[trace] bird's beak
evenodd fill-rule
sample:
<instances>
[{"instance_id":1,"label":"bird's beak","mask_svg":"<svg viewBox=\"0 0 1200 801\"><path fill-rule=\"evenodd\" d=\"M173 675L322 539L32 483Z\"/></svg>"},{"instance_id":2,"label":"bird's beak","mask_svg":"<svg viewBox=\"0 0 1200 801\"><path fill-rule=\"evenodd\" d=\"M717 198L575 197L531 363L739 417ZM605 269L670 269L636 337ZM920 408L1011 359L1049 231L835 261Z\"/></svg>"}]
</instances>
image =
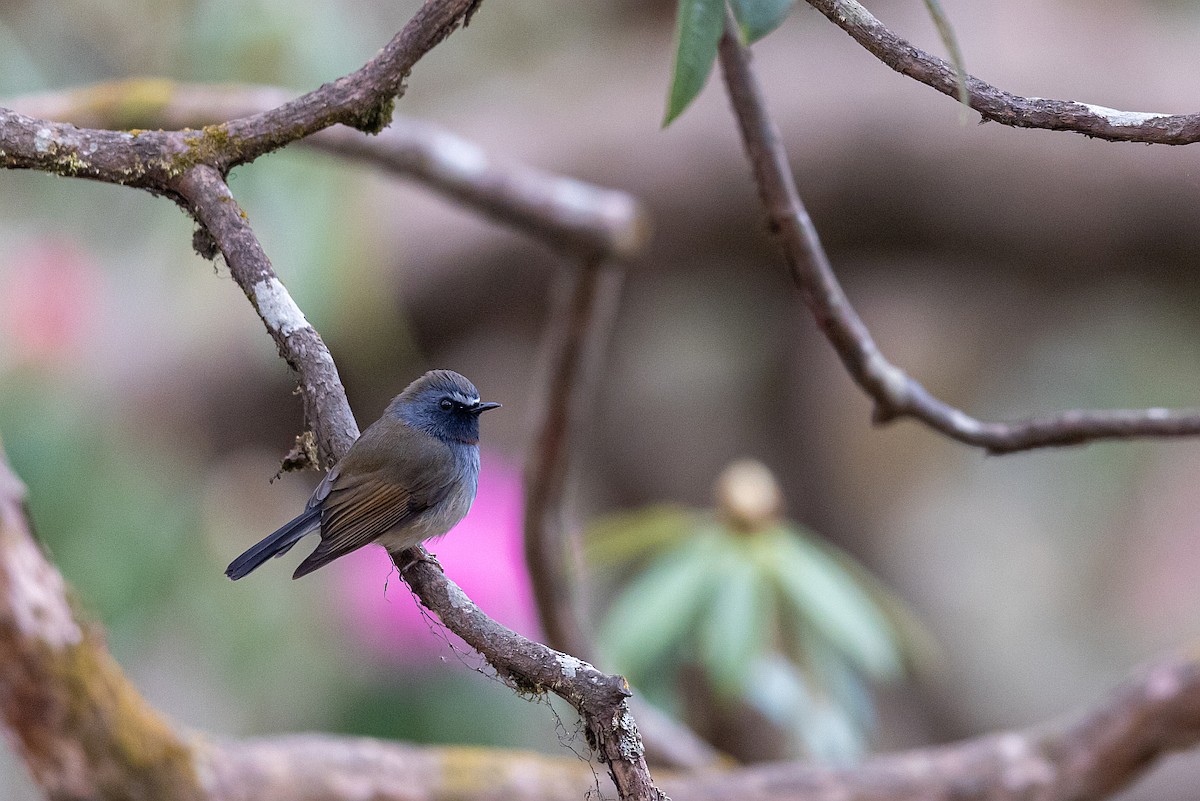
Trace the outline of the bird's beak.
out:
<instances>
[{"instance_id":1,"label":"bird's beak","mask_svg":"<svg viewBox=\"0 0 1200 801\"><path fill-rule=\"evenodd\" d=\"M496 408L500 408L502 404L494 402L482 402L470 408L470 410L473 414L478 415L485 411Z\"/></svg>"}]
</instances>

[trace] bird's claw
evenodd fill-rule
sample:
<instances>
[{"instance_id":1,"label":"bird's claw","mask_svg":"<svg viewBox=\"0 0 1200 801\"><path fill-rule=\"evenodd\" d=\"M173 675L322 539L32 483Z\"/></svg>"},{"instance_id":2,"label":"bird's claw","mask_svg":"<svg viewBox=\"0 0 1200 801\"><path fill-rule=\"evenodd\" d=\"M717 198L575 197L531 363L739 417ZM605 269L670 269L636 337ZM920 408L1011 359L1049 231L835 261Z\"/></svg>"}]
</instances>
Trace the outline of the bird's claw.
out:
<instances>
[{"instance_id":1,"label":"bird's claw","mask_svg":"<svg viewBox=\"0 0 1200 801\"><path fill-rule=\"evenodd\" d=\"M418 552L418 555L399 569L402 575L416 564L421 562L425 562L433 565L441 572L445 572L443 567L434 555L427 552Z\"/></svg>"}]
</instances>

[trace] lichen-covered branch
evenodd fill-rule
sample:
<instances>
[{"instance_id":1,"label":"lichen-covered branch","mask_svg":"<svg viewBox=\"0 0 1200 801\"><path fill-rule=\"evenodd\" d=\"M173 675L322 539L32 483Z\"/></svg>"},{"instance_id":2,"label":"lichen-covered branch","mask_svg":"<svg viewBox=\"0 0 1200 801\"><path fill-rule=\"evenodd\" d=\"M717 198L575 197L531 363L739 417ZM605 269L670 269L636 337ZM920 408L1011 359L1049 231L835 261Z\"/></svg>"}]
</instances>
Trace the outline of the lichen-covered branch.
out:
<instances>
[{"instance_id":1,"label":"lichen-covered branch","mask_svg":"<svg viewBox=\"0 0 1200 801\"><path fill-rule=\"evenodd\" d=\"M191 131L114 131L80 128L70 124L37 119L0 107L0 168L35 169L62 175L82 177L169 193L172 183L193 166L205 163L223 174L266 153L339 123L375 134L384 128L390 119L396 97L403 92L403 82L416 61L472 16L482 0L427 0L406 26L372 59L355 72L272 109Z\"/></svg>"},{"instance_id":2,"label":"lichen-covered branch","mask_svg":"<svg viewBox=\"0 0 1200 801\"><path fill-rule=\"evenodd\" d=\"M814 226L800 198L779 132L766 110L765 101L750 64L750 51L741 45L730 22L718 48L722 72L771 229L782 250L795 283L825 336L829 339L850 376L874 402L874 421L881 424L909 416L956 440L997 454L1110 439L1194 436L1200 434L1200 410L1177 412L1161 409L1093 411L1073 410L1054 415L1007 422L981 421L931 395L922 385L886 359L840 286Z\"/></svg>"},{"instance_id":3,"label":"lichen-covered branch","mask_svg":"<svg viewBox=\"0 0 1200 801\"><path fill-rule=\"evenodd\" d=\"M34 779L52 801L83 799L122 799L126 801L199 801L202 797L191 757L191 744L179 736L135 691L112 659L98 630L74 618L62 576L48 560L32 534L24 503L24 489L0 449L0 719Z\"/></svg>"},{"instance_id":4,"label":"lichen-covered branch","mask_svg":"<svg viewBox=\"0 0 1200 801\"><path fill-rule=\"evenodd\" d=\"M1124 111L1081 102L1024 97L1007 92L973 76L967 76L968 103L986 119L1015 127L1069 131L1107 140L1179 145L1200 141L1200 113L1174 114ZM925 84L951 97L957 98L959 90L954 66L920 49L893 33L856 0L806 0L890 68Z\"/></svg>"},{"instance_id":5,"label":"lichen-covered branch","mask_svg":"<svg viewBox=\"0 0 1200 801\"><path fill-rule=\"evenodd\" d=\"M451 199L491 219L531 235L543 243L580 259L626 260L640 253L648 238L649 225L644 208L629 194L493 158L476 144L435 125L398 116L375 137L343 126L333 126L300 140L298 144L367 163L420 182ZM233 117L248 116L286 103L290 96L284 89L264 86L207 86L141 79L95 85L67 91L14 98L10 106L32 116L70 121L76 125L114 129L201 128Z\"/></svg>"}]
</instances>

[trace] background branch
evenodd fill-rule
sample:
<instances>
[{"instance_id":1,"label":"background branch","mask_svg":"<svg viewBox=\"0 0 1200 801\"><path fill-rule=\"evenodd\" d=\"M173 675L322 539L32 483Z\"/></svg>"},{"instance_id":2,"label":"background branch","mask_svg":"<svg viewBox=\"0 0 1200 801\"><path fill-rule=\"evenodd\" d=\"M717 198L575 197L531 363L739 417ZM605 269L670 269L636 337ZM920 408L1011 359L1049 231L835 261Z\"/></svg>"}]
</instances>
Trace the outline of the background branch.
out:
<instances>
[{"instance_id":1,"label":"background branch","mask_svg":"<svg viewBox=\"0 0 1200 801\"><path fill-rule=\"evenodd\" d=\"M738 42L735 23L728 21L718 49L722 72L771 229L784 254L792 277L820 327L854 381L874 400L874 422L881 424L909 416L956 440L998 454L1051 446L1070 445L1105 439L1194 436L1200 433L1200 411L1174 412L1164 409L1098 411L1074 410L1050 416L1007 422L981 421L931 395L923 386L885 358L842 289L800 196L777 128L768 114L760 87L750 65L750 52Z\"/></svg>"},{"instance_id":2,"label":"background branch","mask_svg":"<svg viewBox=\"0 0 1200 801\"><path fill-rule=\"evenodd\" d=\"M344 126L329 127L301 140L296 144L375 165L387 171L417 181L492 220L513 227L562 252L581 259L630 259L642 251L651 230L644 208L628 193L601 187L520 164L497 161L476 144L434 124L395 115L388 126L373 137ZM250 115L285 104L291 95L281 88L265 86L216 86L181 84L159 79L141 79L94 85L65 91L12 98L11 106L35 117L70 121L76 125L112 129L199 128L231 118Z\"/></svg>"},{"instance_id":3,"label":"background branch","mask_svg":"<svg viewBox=\"0 0 1200 801\"><path fill-rule=\"evenodd\" d=\"M583 616L579 604L580 585L577 538L567 520L563 506L568 467L569 440L573 421L586 417L579 407L589 405L583 387L588 360L595 364L601 342L607 338L620 290L621 275L615 268L588 261L573 272L571 288L558 302L546 330L544 346L547 361L544 380L535 400L533 435L524 475L524 546L537 608L548 643L553 647L595 661L595 646L582 627Z\"/></svg>"},{"instance_id":4,"label":"background branch","mask_svg":"<svg viewBox=\"0 0 1200 801\"><path fill-rule=\"evenodd\" d=\"M971 107L982 114L984 119L1015 127L1070 131L1107 140L1179 145L1200 141L1200 113L1181 115L1124 111L1080 102L1024 97L1004 91L968 74L967 87ZM955 70L951 64L920 49L893 33L856 0L807 0L810 4L886 65L951 97L958 97L959 90Z\"/></svg>"}]
</instances>

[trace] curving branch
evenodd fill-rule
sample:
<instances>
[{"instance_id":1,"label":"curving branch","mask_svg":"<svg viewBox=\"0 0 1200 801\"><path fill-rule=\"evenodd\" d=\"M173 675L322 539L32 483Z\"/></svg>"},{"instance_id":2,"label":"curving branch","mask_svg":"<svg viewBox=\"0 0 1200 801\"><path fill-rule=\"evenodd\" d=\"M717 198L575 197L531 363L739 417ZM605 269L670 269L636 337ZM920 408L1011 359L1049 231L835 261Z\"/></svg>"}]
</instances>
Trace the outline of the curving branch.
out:
<instances>
[{"instance_id":1,"label":"curving branch","mask_svg":"<svg viewBox=\"0 0 1200 801\"><path fill-rule=\"evenodd\" d=\"M970 106L981 114L984 119L1015 127L1070 131L1101 139L1172 145L1184 145L1200 141L1200 113L1180 115L1123 111L1080 102L1024 97L1007 92L968 74L967 87ZM856 0L806 0L815 8L890 68L954 98L959 97L959 86L953 65L920 49L893 33Z\"/></svg>"},{"instance_id":2,"label":"curving branch","mask_svg":"<svg viewBox=\"0 0 1200 801\"><path fill-rule=\"evenodd\" d=\"M101 631L75 619L61 574L48 562L33 535L24 503L25 491L0 448L0 719L35 781L50 799L104 799L196 801L201 798L188 744L137 694L107 651Z\"/></svg>"},{"instance_id":3,"label":"curving branch","mask_svg":"<svg viewBox=\"0 0 1200 801\"><path fill-rule=\"evenodd\" d=\"M645 210L631 195L522 165L499 162L474 143L433 124L397 116L376 137L342 126L331 127L300 140L297 144L375 165L397 175L417 180L445 196L493 220L529 234L549 246L581 259L629 259L642 252L651 230ZM110 129L200 128L231 117L246 116L285 104L291 95L281 88L266 86L212 86L175 83L167 80L141 79L94 85L66 91L13 98L9 104L27 114L48 119L69 120L78 125Z\"/></svg>"},{"instance_id":4,"label":"curving branch","mask_svg":"<svg viewBox=\"0 0 1200 801\"><path fill-rule=\"evenodd\" d=\"M998 454L1111 439L1194 436L1200 434L1200 410L1174 412L1159 408L1139 410L1072 410L1049 416L1006 422L981 421L933 396L921 384L887 360L841 288L814 226L800 198L779 132L766 110L765 101L750 64L750 51L739 43L734 25L728 22L719 46L719 61L771 230L782 250L795 284L850 376L874 402L873 422L883 424L909 416L956 440Z\"/></svg>"}]
</instances>

